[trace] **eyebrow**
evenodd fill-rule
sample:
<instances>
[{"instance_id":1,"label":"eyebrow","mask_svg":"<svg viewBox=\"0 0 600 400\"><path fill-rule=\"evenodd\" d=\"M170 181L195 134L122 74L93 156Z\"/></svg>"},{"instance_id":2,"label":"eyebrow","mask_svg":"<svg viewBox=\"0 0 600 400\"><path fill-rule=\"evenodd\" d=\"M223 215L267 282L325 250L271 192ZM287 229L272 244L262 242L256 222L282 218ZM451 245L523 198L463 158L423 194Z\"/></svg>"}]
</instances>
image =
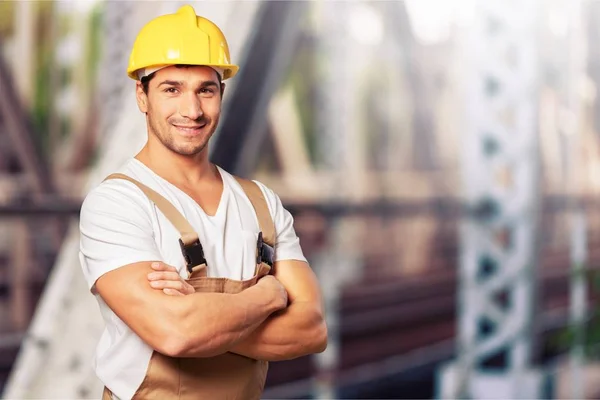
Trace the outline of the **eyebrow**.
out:
<instances>
[{"instance_id":1,"label":"eyebrow","mask_svg":"<svg viewBox=\"0 0 600 400\"><path fill-rule=\"evenodd\" d=\"M159 87L163 85L168 85L180 87L184 85L185 84L181 81L166 80L162 82L156 87ZM205 87L212 86L219 87L218 83L214 81L203 81L200 85L200 87L204 88Z\"/></svg>"},{"instance_id":2,"label":"eyebrow","mask_svg":"<svg viewBox=\"0 0 600 400\"><path fill-rule=\"evenodd\" d=\"M181 86L183 85L183 82L179 81L166 80L162 82L156 87L159 87L163 85Z\"/></svg>"},{"instance_id":3,"label":"eyebrow","mask_svg":"<svg viewBox=\"0 0 600 400\"><path fill-rule=\"evenodd\" d=\"M214 86L218 87L220 85L217 82L213 81L205 81L199 86L204 87L210 86Z\"/></svg>"}]
</instances>

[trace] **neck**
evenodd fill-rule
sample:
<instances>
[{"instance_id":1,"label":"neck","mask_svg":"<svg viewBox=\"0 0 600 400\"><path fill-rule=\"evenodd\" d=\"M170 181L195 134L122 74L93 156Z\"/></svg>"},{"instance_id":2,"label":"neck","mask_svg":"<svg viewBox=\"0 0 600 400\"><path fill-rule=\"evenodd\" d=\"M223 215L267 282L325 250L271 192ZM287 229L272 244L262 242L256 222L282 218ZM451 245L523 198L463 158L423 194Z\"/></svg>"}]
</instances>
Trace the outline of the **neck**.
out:
<instances>
[{"instance_id":1,"label":"neck","mask_svg":"<svg viewBox=\"0 0 600 400\"><path fill-rule=\"evenodd\" d=\"M149 141L135 157L135 158L146 165L161 177L177 185L196 185L201 182L205 182L215 179L221 179L215 166L209 162L208 155L208 145L200 153L189 156L180 155L166 148L161 144L156 144Z\"/></svg>"}]
</instances>

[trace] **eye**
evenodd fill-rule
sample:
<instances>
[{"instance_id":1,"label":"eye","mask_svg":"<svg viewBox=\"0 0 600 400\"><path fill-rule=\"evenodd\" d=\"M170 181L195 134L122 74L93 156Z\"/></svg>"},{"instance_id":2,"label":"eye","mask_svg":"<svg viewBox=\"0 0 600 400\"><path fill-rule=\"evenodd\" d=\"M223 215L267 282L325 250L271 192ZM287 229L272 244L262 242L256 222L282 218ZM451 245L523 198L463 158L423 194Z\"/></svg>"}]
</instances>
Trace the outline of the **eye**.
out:
<instances>
[{"instance_id":1,"label":"eye","mask_svg":"<svg viewBox=\"0 0 600 400\"><path fill-rule=\"evenodd\" d=\"M172 94L177 93L177 89L174 87L169 87L164 90L165 93L169 93Z\"/></svg>"},{"instance_id":2,"label":"eye","mask_svg":"<svg viewBox=\"0 0 600 400\"><path fill-rule=\"evenodd\" d=\"M210 88L201 88L200 91L200 93L205 94L214 94L214 89Z\"/></svg>"}]
</instances>

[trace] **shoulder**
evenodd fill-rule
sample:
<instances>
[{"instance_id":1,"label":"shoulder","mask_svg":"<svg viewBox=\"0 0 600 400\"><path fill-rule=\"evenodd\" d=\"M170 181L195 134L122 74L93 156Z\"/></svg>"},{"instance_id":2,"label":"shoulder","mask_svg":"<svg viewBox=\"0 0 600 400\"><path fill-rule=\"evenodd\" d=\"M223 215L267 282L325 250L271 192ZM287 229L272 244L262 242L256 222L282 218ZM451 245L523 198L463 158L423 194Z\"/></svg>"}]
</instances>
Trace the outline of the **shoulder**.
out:
<instances>
[{"instance_id":1,"label":"shoulder","mask_svg":"<svg viewBox=\"0 0 600 400\"><path fill-rule=\"evenodd\" d=\"M106 179L101 182L90 190L86 196L83 203L84 207L100 206L105 203L118 202L128 203L137 202L145 197L140 189L132 183L123 179ZM141 180L140 174L141 172L134 159L131 159L115 172L126 175L137 180Z\"/></svg>"},{"instance_id":2,"label":"shoulder","mask_svg":"<svg viewBox=\"0 0 600 400\"><path fill-rule=\"evenodd\" d=\"M278 195L271 189L267 186L261 182L257 180L252 180L231 175L232 174L227 173L228 176L239 183L240 180L253 184L259 189L268 206L269 210L273 216L278 212L279 208L281 208L281 201Z\"/></svg>"},{"instance_id":3,"label":"shoulder","mask_svg":"<svg viewBox=\"0 0 600 400\"><path fill-rule=\"evenodd\" d=\"M117 217L121 217L129 219L139 217L143 217L151 210L149 201L140 189L132 183L122 179L111 179L102 182L90 191L86 196L83 202L80 213L80 220L84 223L88 220L98 216L108 217L112 216Z\"/></svg>"},{"instance_id":4,"label":"shoulder","mask_svg":"<svg viewBox=\"0 0 600 400\"><path fill-rule=\"evenodd\" d=\"M276 208L281 206L281 201L278 195L270 188L261 182L257 180L252 180L259 188L263 194L266 201L268 205L271 210L275 210Z\"/></svg>"},{"instance_id":5,"label":"shoulder","mask_svg":"<svg viewBox=\"0 0 600 400\"><path fill-rule=\"evenodd\" d=\"M139 200L143 198L143 192L133 184L127 181L120 179L111 179L101 183L90 191L86 196L83 202L82 210L86 210L98 207L103 208L104 205L113 204L120 204L125 205L133 203L140 203Z\"/></svg>"},{"instance_id":6,"label":"shoulder","mask_svg":"<svg viewBox=\"0 0 600 400\"><path fill-rule=\"evenodd\" d=\"M219 169L224 180L229 182L230 186L233 183L238 189L240 194L244 192L243 188L240 185L240 180L252 183L259 189L263 197L274 220L277 220L277 218L287 212L283 206L280 198L276 192L260 181L237 177L219 167Z\"/></svg>"},{"instance_id":7,"label":"shoulder","mask_svg":"<svg viewBox=\"0 0 600 400\"><path fill-rule=\"evenodd\" d=\"M267 187L266 185L259 181L240 177L232 174L219 167L219 170L223 179L227 181L231 184L231 182L235 182L236 186L239 186L240 181L253 182L260 190L265 198L270 207L272 203L276 202L279 198L274 191Z\"/></svg>"},{"instance_id":8,"label":"shoulder","mask_svg":"<svg viewBox=\"0 0 600 400\"><path fill-rule=\"evenodd\" d=\"M277 193L270 188L268 186L257 180L251 180L261 191L266 203L270 213L277 227L282 221L292 217L289 213L284 207L280 198Z\"/></svg>"}]
</instances>

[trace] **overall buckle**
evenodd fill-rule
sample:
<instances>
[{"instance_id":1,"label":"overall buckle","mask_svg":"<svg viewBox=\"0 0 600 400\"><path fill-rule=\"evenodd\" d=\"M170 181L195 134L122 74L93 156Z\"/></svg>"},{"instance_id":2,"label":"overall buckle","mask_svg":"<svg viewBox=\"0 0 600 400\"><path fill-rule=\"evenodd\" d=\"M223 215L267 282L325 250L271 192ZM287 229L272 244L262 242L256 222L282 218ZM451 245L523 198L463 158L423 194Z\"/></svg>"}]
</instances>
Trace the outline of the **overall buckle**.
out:
<instances>
[{"instance_id":1,"label":"overall buckle","mask_svg":"<svg viewBox=\"0 0 600 400\"><path fill-rule=\"evenodd\" d=\"M187 269L191 274L193 267L199 265L206 264L206 260L204 255L203 248L199 240L199 239L189 245L186 246L180 238L179 242L182 253L185 260Z\"/></svg>"},{"instance_id":2,"label":"overall buckle","mask_svg":"<svg viewBox=\"0 0 600 400\"><path fill-rule=\"evenodd\" d=\"M258 233L257 248L257 264L263 262L273 268L274 252L274 248L268 244L263 241L262 231Z\"/></svg>"}]
</instances>

